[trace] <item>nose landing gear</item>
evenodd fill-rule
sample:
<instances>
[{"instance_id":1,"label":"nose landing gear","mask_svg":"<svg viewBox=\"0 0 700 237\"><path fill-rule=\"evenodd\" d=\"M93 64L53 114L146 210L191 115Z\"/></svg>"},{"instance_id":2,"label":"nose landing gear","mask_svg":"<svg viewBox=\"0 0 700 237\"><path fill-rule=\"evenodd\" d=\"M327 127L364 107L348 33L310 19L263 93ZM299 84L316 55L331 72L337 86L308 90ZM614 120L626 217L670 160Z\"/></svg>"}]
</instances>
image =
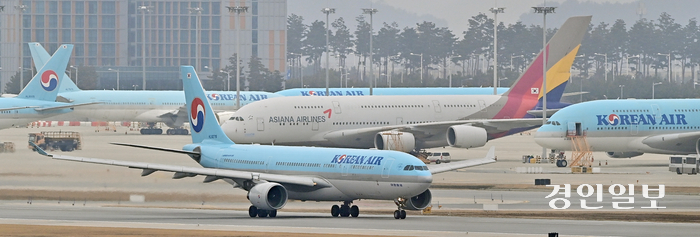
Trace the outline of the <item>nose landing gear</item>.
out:
<instances>
[{"instance_id":1,"label":"nose landing gear","mask_svg":"<svg viewBox=\"0 0 700 237\"><path fill-rule=\"evenodd\" d=\"M405 219L406 217L406 211L404 210L406 199L402 198L398 198L394 201L397 206L398 209L394 212L394 218L397 219Z\"/></svg>"}]
</instances>

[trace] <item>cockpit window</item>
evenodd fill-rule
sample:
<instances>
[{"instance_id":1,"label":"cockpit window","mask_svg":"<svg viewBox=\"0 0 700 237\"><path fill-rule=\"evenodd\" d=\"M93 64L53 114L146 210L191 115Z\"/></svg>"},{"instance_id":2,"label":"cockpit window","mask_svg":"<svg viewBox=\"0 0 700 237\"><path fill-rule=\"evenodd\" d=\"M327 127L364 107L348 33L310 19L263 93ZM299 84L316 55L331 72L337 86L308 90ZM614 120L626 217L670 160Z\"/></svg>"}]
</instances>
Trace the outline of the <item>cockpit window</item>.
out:
<instances>
[{"instance_id":1,"label":"cockpit window","mask_svg":"<svg viewBox=\"0 0 700 237\"><path fill-rule=\"evenodd\" d=\"M245 120L241 117L230 117L229 121L230 120L241 121L243 121Z\"/></svg>"},{"instance_id":2,"label":"cockpit window","mask_svg":"<svg viewBox=\"0 0 700 237\"><path fill-rule=\"evenodd\" d=\"M410 171L414 170L414 166L412 165L408 165L404 167L404 171Z\"/></svg>"},{"instance_id":3,"label":"cockpit window","mask_svg":"<svg viewBox=\"0 0 700 237\"><path fill-rule=\"evenodd\" d=\"M426 166L415 166L415 170L420 170L427 171L428 169L428 167Z\"/></svg>"},{"instance_id":4,"label":"cockpit window","mask_svg":"<svg viewBox=\"0 0 700 237\"><path fill-rule=\"evenodd\" d=\"M426 166L418 166L410 165L406 165L403 170L406 171L411 171L415 170L424 171L428 171L428 167Z\"/></svg>"}]
</instances>

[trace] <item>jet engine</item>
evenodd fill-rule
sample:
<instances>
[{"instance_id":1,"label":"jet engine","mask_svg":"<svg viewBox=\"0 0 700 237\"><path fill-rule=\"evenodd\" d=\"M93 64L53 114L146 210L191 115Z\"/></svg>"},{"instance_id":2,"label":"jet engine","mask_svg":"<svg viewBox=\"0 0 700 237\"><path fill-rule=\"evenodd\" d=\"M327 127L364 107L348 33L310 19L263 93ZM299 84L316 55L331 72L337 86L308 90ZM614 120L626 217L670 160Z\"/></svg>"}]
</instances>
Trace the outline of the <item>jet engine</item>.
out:
<instances>
[{"instance_id":1,"label":"jet engine","mask_svg":"<svg viewBox=\"0 0 700 237\"><path fill-rule=\"evenodd\" d=\"M410 210L421 210L427 207L431 203L432 195L428 188L424 192L416 196L412 197L405 202L405 209Z\"/></svg>"},{"instance_id":2,"label":"jet engine","mask_svg":"<svg viewBox=\"0 0 700 237\"><path fill-rule=\"evenodd\" d=\"M405 152L409 152L414 150L415 146L415 137L410 133L398 131L386 131L380 132L375 135L374 144L376 149L381 150L392 150Z\"/></svg>"},{"instance_id":3,"label":"jet engine","mask_svg":"<svg viewBox=\"0 0 700 237\"><path fill-rule=\"evenodd\" d=\"M469 148L480 147L484 146L487 141L487 133L485 129L477 127L466 125L456 125L448 128L447 135L447 141L450 146L462 148Z\"/></svg>"},{"instance_id":4,"label":"jet engine","mask_svg":"<svg viewBox=\"0 0 700 237\"><path fill-rule=\"evenodd\" d=\"M607 156L611 158L630 158L642 155L645 153L637 152L606 152Z\"/></svg>"},{"instance_id":5,"label":"jet engine","mask_svg":"<svg viewBox=\"0 0 700 237\"><path fill-rule=\"evenodd\" d=\"M286 203L288 199L288 194L286 189L281 184L272 182L262 183L256 185L252 187L248 193L248 198L252 204L259 209L266 210L274 210L281 209Z\"/></svg>"}]
</instances>

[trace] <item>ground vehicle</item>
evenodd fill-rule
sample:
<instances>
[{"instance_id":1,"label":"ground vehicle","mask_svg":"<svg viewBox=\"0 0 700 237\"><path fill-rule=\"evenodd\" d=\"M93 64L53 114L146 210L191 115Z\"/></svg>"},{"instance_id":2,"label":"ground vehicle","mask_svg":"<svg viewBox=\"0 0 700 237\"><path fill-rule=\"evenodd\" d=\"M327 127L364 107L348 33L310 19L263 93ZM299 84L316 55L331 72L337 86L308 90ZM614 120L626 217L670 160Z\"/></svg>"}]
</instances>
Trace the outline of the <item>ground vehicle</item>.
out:
<instances>
[{"instance_id":1,"label":"ground vehicle","mask_svg":"<svg viewBox=\"0 0 700 237\"><path fill-rule=\"evenodd\" d=\"M47 149L52 150L60 149L62 151L82 150L82 142L81 138L80 133L76 132L64 131L46 131L38 133L29 133L29 142L33 142L43 149ZM31 145L28 145L30 149L34 149Z\"/></svg>"},{"instance_id":2,"label":"ground vehicle","mask_svg":"<svg viewBox=\"0 0 700 237\"><path fill-rule=\"evenodd\" d=\"M434 162L437 164L444 163L448 163L451 161L451 157L449 153L447 152L441 152L443 153L437 152L433 152L435 153L431 153L427 158L430 162Z\"/></svg>"},{"instance_id":3,"label":"ground vehicle","mask_svg":"<svg viewBox=\"0 0 700 237\"><path fill-rule=\"evenodd\" d=\"M674 172L678 174L697 174L699 166L698 157L669 157L669 171Z\"/></svg>"},{"instance_id":4,"label":"ground vehicle","mask_svg":"<svg viewBox=\"0 0 700 237\"><path fill-rule=\"evenodd\" d=\"M15 147L13 142L3 142L1 143L0 144L0 153L7 152L15 152Z\"/></svg>"}]
</instances>

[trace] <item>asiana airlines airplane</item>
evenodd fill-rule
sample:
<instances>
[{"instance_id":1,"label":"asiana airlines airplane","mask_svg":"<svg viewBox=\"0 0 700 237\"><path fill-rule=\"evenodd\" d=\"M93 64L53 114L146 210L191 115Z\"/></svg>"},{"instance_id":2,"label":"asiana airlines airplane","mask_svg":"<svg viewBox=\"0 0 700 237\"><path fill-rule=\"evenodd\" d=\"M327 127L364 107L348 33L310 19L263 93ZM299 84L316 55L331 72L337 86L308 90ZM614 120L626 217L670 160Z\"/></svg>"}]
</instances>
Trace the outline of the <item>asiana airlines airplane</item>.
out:
<instances>
[{"instance_id":1,"label":"asiana airlines airplane","mask_svg":"<svg viewBox=\"0 0 700 237\"><path fill-rule=\"evenodd\" d=\"M422 95L368 96L302 96L274 98L261 101L242 108L222 126L227 136L237 143L244 143L359 148L376 148L382 150L396 150L408 152L432 147L451 146L466 148L481 147L489 140L536 127L543 123L534 116L542 114L543 53L541 52L509 90L501 95ZM591 16L570 17L551 39L547 46L547 112L550 113L567 105L559 102L570 75L570 69L590 22Z\"/></svg>"}]
</instances>

